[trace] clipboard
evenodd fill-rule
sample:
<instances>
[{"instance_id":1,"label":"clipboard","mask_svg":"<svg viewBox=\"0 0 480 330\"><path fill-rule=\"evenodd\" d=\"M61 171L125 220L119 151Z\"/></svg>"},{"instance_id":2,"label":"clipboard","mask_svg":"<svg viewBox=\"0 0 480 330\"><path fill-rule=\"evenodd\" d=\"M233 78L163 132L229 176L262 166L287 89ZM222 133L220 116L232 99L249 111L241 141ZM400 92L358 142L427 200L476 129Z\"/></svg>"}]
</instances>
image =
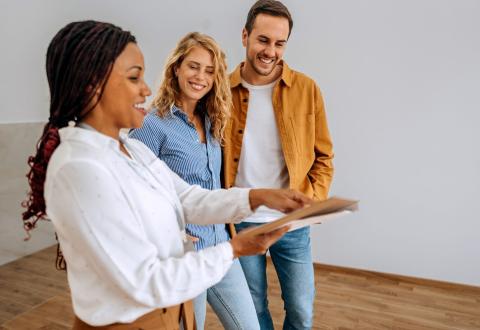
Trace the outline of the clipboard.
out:
<instances>
[{"instance_id":1,"label":"clipboard","mask_svg":"<svg viewBox=\"0 0 480 330\"><path fill-rule=\"evenodd\" d=\"M314 224L320 224L340 217L358 210L359 201L355 200L346 199L338 197L331 197L323 201L315 202L308 207L297 210L271 222L253 228L244 233L247 235L256 235L269 232L286 225L291 225L290 231Z\"/></svg>"}]
</instances>

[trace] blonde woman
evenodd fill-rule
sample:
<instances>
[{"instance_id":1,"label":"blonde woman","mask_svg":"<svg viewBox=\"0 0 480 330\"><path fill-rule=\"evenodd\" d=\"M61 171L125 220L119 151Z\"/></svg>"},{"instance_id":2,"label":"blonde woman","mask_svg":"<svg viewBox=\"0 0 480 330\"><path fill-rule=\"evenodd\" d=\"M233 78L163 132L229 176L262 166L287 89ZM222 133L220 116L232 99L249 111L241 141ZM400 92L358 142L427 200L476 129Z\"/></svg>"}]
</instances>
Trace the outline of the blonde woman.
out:
<instances>
[{"instance_id":1,"label":"blonde woman","mask_svg":"<svg viewBox=\"0 0 480 330\"><path fill-rule=\"evenodd\" d=\"M143 142L176 173L190 184L198 185L206 189L217 189L221 187L220 179L221 163L221 147L225 125L230 112L231 95L226 70L225 54L211 37L194 31L182 38L167 60L161 85L153 101L152 111L146 116L143 126L130 132L130 136ZM195 314L198 328L203 330L207 300L226 329L259 329L256 313L246 280L239 262L235 260L231 268L220 282L194 300ZM230 239L224 224L206 226L187 224L187 231L194 241L195 248L198 250L217 245Z\"/></svg>"}]
</instances>

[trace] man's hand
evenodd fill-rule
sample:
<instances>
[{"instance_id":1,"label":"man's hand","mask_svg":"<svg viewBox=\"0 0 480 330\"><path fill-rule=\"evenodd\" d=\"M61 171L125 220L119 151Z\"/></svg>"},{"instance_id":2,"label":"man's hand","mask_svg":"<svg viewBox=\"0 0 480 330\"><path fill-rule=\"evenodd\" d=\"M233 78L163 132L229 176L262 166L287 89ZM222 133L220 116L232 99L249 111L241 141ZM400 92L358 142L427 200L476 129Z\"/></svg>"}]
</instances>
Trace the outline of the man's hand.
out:
<instances>
[{"instance_id":1,"label":"man's hand","mask_svg":"<svg viewBox=\"0 0 480 330\"><path fill-rule=\"evenodd\" d=\"M312 199L309 198L302 193L294 190L288 189L251 189L250 192L249 197L251 209L254 210L261 205L264 205L270 208L278 210L284 213L287 213L303 207L312 203Z\"/></svg>"},{"instance_id":2,"label":"man's hand","mask_svg":"<svg viewBox=\"0 0 480 330\"><path fill-rule=\"evenodd\" d=\"M248 256L261 254L265 254L268 248L284 235L290 228L290 226L284 226L282 227L270 232L253 236L247 235L248 231L254 229L255 227L250 228L243 230L234 236L230 241L230 243L232 246L234 258L237 258L243 256Z\"/></svg>"}]
</instances>

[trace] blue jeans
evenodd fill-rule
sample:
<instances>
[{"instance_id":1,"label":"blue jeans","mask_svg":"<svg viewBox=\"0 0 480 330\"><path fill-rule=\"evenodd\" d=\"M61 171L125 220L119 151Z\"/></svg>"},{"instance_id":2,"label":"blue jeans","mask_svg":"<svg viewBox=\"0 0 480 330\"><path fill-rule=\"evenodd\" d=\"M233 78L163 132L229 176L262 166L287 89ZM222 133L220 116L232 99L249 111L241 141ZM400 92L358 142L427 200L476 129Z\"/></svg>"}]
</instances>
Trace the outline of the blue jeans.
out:
<instances>
[{"instance_id":1,"label":"blue jeans","mask_svg":"<svg viewBox=\"0 0 480 330\"><path fill-rule=\"evenodd\" d=\"M313 265L311 253L310 234L310 227L305 227L286 234L269 249L271 258L279 279L286 314L284 320L283 329L311 329L313 318L313 304L315 293ZM261 329L274 330L272 319L268 307L266 265L266 255L241 257L240 261L251 292ZM241 223L235 226L238 232L248 227L261 225L257 223Z\"/></svg>"},{"instance_id":2,"label":"blue jeans","mask_svg":"<svg viewBox=\"0 0 480 330\"><path fill-rule=\"evenodd\" d=\"M227 273L221 281L196 298L194 300L194 306L197 330L204 329L206 309L206 300L215 312L225 329L229 330L231 329L258 330L260 329L253 301L242 269L238 259L235 259L233 264Z\"/></svg>"}]
</instances>

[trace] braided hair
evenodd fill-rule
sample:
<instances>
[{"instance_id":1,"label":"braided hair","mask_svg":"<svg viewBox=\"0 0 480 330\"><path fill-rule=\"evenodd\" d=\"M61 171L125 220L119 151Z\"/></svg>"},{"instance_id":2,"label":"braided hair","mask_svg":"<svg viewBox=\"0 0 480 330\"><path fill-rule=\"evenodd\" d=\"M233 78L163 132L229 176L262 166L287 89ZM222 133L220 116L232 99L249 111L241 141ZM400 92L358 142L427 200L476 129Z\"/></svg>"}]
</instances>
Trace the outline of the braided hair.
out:
<instances>
[{"instance_id":1,"label":"braided hair","mask_svg":"<svg viewBox=\"0 0 480 330\"><path fill-rule=\"evenodd\" d=\"M50 92L50 116L36 147L36 153L28 158L29 171L26 175L31 189L22 205L27 210L22 213L23 224L27 233L34 228L38 220L46 218L46 209L44 197L44 185L48 163L52 154L60 142L58 130L63 127L67 126L70 121L78 121L94 108L101 98L103 89L110 75L114 63L116 59L130 42L136 43L135 37L129 32L109 23L88 20L70 23L60 30L51 41L48 48L46 58L46 69ZM95 102L93 102L97 89L100 93Z\"/></svg>"}]
</instances>

